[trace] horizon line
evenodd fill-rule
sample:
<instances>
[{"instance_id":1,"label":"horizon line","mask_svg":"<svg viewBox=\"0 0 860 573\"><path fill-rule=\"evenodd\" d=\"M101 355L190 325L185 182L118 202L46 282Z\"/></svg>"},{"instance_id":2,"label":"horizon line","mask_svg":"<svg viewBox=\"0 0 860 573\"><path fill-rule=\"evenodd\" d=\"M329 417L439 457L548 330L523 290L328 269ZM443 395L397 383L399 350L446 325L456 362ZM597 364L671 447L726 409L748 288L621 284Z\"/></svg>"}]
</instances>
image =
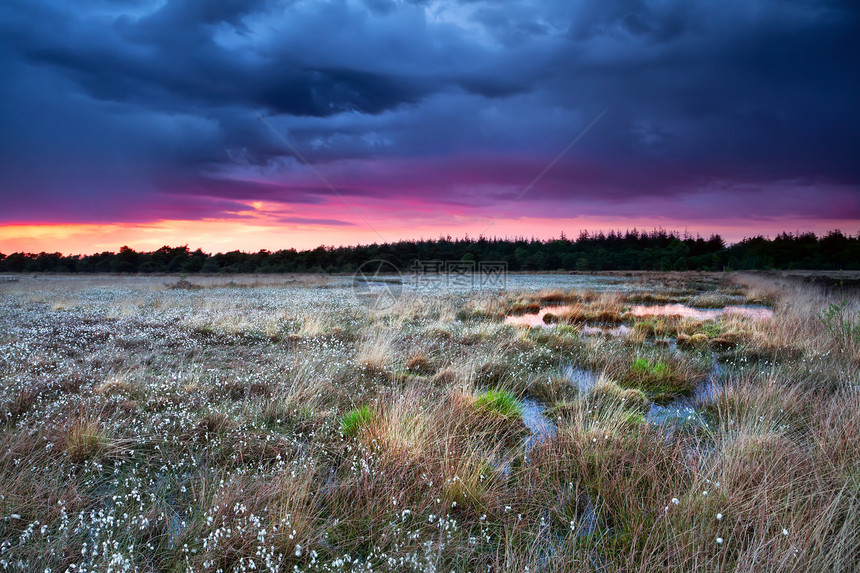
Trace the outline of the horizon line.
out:
<instances>
[{"instance_id":1,"label":"horizon line","mask_svg":"<svg viewBox=\"0 0 860 573\"><path fill-rule=\"evenodd\" d=\"M322 243L315 247L301 249L289 247L272 250L264 248L255 251L238 249L219 251L207 251L198 246L192 250L187 243L174 246L167 245L151 250L137 250L124 244L113 251L79 252L65 254L61 251L13 251L7 254L0 249L0 255L6 257L16 254L24 255L57 254L64 256L92 256L105 253L118 253L124 248L128 248L137 253L153 253L166 248L171 250L183 247L192 252L200 251L209 256L231 253L255 254L263 252L274 253L282 251L310 252L321 248L328 249L358 249L373 246L384 246L405 243L434 242L448 241L453 242L479 242L483 240L490 241L517 242L537 242L547 244L555 241L564 240L574 243L585 235L589 238L614 235L626 236L632 234L645 235L662 233L685 240L698 239L709 241L718 237L726 248L758 238L773 240L769 233L752 234L734 242L726 241L720 233L712 233L707 236L697 232L693 233L686 229L682 232L675 229L656 227L649 230L644 230L634 227L623 230L617 229L590 231L584 229L579 231L576 238L567 237L563 230L558 236L542 239L535 236L498 236L488 237L482 234L471 238L468 232L461 236L441 235L436 238L401 239L381 242L329 245ZM854 235L846 233L839 227L822 232L816 232L812 230L801 231L797 229L793 232L785 230L775 233L774 238L784 235L794 237L813 235L818 239L838 233L847 238L860 238L860 230Z\"/></svg>"}]
</instances>

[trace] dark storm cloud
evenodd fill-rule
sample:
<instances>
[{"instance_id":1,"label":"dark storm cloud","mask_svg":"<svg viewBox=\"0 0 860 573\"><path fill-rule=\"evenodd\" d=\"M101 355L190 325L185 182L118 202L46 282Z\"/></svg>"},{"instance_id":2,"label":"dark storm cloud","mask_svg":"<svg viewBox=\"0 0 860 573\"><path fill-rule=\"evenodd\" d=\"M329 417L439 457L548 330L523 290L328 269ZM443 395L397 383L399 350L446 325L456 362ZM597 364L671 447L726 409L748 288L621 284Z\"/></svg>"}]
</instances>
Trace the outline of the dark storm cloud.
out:
<instances>
[{"instance_id":1,"label":"dark storm cloud","mask_svg":"<svg viewBox=\"0 0 860 573\"><path fill-rule=\"evenodd\" d=\"M77 219L130 220L149 212L191 219L234 213L242 201L261 200L320 206L332 200L331 192L260 119L260 114L346 195L435 202L485 208L515 195L608 104L611 111L528 195L560 213L574 204L601 211L642 200L745 194L760 215L805 208L795 200L783 206L762 199L787 180L829 198L850 217L857 217L860 157L860 81L855 69L860 50L858 7L849 1L713 2L614 0L605 2L545 1L345 1L308 3L270 0L87 1L80 3L11 0L0 5L0 62L5 76L0 88L0 174L4 207L0 221L37 220L44 204ZM830 216L834 210L817 209L816 216Z\"/></svg>"},{"instance_id":2,"label":"dark storm cloud","mask_svg":"<svg viewBox=\"0 0 860 573\"><path fill-rule=\"evenodd\" d=\"M303 54L284 52L265 53L252 47L246 50L233 50L217 43L215 37L221 31L227 30L240 36L250 33L240 20L265 8L267 2L216 2L194 0L167 3L163 8L132 21L124 17L109 22L78 19L72 21L68 15L49 9L39 15L45 21L29 34L18 34L19 50L29 62L52 66L80 85L89 94L101 100L134 102L142 106L169 109L238 105L259 106L274 114L327 116L346 111L377 113L420 98L429 89L418 80L392 73L381 73L338 65L321 65ZM15 19L22 24L28 18L18 12Z\"/></svg>"}]
</instances>

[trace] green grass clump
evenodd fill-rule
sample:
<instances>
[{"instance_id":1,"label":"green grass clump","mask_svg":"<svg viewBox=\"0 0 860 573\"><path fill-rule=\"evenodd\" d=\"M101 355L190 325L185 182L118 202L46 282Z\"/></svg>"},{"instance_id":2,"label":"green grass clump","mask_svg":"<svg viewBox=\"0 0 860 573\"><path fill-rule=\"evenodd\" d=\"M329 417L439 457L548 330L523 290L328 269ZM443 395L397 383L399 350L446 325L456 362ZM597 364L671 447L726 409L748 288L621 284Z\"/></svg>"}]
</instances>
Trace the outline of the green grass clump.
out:
<instances>
[{"instance_id":1,"label":"green grass clump","mask_svg":"<svg viewBox=\"0 0 860 573\"><path fill-rule=\"evenodd\" d=\"M349 436L354 436L373 419L373 413L371 409L367 404L349 411L341 419L341 430L344 435Z\"/></svg>"},{"instance_id":2,"label":"green grass clump","mask_svg":"<svg viewBox=\"0 0 860 573\"><path fill-rule=\"evenodd\" d=\"M664 402L691 391L694 385L695 380L682 372L678 371L677 366L661 360L641 357L633 361L625 378L624 386L628 387L639 388L651 397L656 402Z\"/></svg>"},{"instance_id":3,"label":"green grass clump","mask_svg":"<svg viewBox=\"0 0 860 573\"><path fill-rule=\"evenodd\" d=\"M487 390L476 397L475 404L480 410L494 413L504 417L513 418L522 418L522 412L521 408L515 397L510 392L503 390Z\"/></svg>"},{"instance_id":4,"label":"green grass clump","mask_svg":"<svg viewBox=\"0 0 860 573\"><path fill-rule=\"evenodd\" d=\"M653 361L646 358L636 358L631 366L631 370L634 374L647 376L650 377L666 377L669 373L669 367L665 362L657 360Z\"/></svg>"},{"instance_id":5,"label":"green grass clump","mask_svg":"<svg viewBox=\"0 0 860 573\"><path fill-rule=\"evenodd\" d=\"M708 320L703 322L701 326L701 330L710 338L715 338L721 335L724 329L720 323L712 320Z\"/></svg>"}]
</instances>

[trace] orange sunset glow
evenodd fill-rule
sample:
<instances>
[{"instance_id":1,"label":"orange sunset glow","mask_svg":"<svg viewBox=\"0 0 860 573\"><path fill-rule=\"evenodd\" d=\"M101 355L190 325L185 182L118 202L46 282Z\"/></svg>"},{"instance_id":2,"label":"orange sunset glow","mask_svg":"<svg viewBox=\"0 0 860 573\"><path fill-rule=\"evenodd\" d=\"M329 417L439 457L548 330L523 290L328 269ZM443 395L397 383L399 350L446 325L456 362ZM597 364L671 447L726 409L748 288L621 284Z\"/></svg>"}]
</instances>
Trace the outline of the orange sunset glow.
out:
<instances>
[{"instance_id":1,"label":"orange sunset glow","mask_svg":"<svg viewBox=\"0 0 860 573\"><path fill-rule=\"evenodd\" d=\"M805 5L787 15L768 17L768 10L717 5L690 7L678 21L667 6L621 17L611 7L589 8L579 3L540 2L525 11L484 2L392 3L382 0L304 5L161 2L98 3L78 8L53 0L5 5L1 53L5 76L0 91L0 252L94 253L126 246L144 250L179 244L212 252L299 249L442 237L574 237L583 231L663 228L692 236L718 234L730 243L750 237L790 232L860 231L860 185L857 106L847 83L855 74L843 56L857 38L842 7ZM798 54L781 53L775 46L798 45ZM347 23L335 34L324 32L333 21Z\"/></svg>"}]
</instances>

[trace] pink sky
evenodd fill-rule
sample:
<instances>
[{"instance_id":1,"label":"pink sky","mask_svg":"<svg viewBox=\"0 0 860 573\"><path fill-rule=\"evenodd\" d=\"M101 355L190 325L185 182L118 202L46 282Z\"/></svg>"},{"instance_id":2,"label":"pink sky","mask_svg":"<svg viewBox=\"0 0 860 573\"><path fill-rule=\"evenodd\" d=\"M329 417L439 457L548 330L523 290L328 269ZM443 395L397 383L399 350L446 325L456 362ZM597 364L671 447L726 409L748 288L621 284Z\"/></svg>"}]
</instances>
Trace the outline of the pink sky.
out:
<instances>
[{"instance_id":1,"label":"pink sky","mask_svg":"<svg viewBox=\"0 0 860 573\"><path fill-rule=\"evenodd\" d=\"M71 2L36 0L0 3L0 56L4 64L0 103L0 251L88 253L128 246L143 250L182 244L212 252L345 245L441 236L576 236L582 230L664 229L706 236L717 232L727 241L782 232L840 230L852 236L860 231L860 108L856 104L856 11L847 4L814 0L785 7L780 3L640 3L633 12L624 2L218 2Z\"/></svg>"},{"instance_id":2,"label":"pink sky","mask_svg":"<svg viewBox=\"0 0 860 573\"><path fill-rule=\"evenodd\" d=\"M207 252L274 250L292 248L300 250L314 248L320 245L348 245L391 242L403 239L437 238L441 235L476 237L480 235L506 237L522 236L546 239L560 236L562 232L574 239L581 230L596 231L661 228L705 236L718 232L728 243L759 234L772 236L782 231L813 231L819 233L838 228L846 233L855 234L860 230L857 220L825 220L777 219L738 224L729 222L688 225L679 220L647 218L571 218L555 219L530 217L493 219L488 217L467 217L460 214L428 213L425 221L391 218L379 213L362 213L369 226L355 216L344 213L342 219L352 225L322 226L312 223L284 223L274 214L264 211L229 219L185 220L165 220L128 224L13 224L0 226L0 252L60 252L64 254L85 254L104 251L116 251L124 244L142 252L154 250L164 245L176 246L186 244L192 249L201 248Z\"/></svg>"}]
</instances>

